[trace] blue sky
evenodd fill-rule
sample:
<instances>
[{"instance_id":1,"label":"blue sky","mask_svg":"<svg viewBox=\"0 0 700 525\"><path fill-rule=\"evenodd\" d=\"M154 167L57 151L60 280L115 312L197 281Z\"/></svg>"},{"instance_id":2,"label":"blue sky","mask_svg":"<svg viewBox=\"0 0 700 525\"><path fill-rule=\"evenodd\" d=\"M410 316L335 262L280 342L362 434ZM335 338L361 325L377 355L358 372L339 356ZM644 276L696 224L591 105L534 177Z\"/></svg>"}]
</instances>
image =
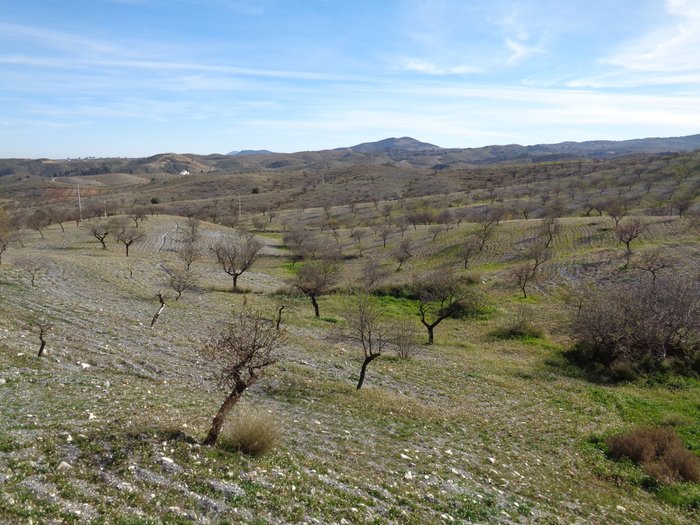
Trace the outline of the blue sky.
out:
<instances>
[{"instance_id":1,"label":"blue sky","mask_svg":"<svg viewBox=\"0 0 700 525\"><path fill-rule=\"evenodd\" d=\"M244 149L295 151L338 147L395 136L410 136L448 148L512 143L531 144L569 140L620 139L700 133L700 0L434 0L37 0L0 0L0 157L145 156L161 152L218 153Z\"/></svg>"}]
</instances>

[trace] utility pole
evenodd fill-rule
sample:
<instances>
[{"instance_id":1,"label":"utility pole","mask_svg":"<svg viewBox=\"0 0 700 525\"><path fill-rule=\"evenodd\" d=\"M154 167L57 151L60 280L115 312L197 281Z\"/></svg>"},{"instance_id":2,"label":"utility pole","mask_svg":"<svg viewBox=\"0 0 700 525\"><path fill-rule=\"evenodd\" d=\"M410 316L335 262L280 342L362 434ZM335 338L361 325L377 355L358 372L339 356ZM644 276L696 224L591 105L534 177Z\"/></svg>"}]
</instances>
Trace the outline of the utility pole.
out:
<instances>
[{"instance_id":1,"label":"utility pole","mask_svg":"<svg viewBox=\"0 0 700 525\"><path fill-rule=\"evenodd\" d=\"M83 219L82 216L82 212L81 197L80 192L79 183L76 183L77 187L77 193L79 209L79 220L81 223Z\"/></svg>"}]
</instances>

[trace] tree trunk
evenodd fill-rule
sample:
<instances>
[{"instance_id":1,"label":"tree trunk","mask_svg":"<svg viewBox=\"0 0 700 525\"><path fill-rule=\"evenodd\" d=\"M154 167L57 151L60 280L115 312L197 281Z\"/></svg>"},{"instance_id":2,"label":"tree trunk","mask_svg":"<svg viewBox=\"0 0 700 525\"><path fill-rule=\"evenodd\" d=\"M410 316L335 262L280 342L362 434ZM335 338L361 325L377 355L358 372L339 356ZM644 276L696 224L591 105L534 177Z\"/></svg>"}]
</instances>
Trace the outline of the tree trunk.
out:
<instances>
[{"instance_id":1,"label":"tree trunk","mask_svg":"<svg viewBox=\"0 0 700 525\"><path fill-rule=\"evenodd\" d=\"M434 340L434 326L436 325L426 325L428 332L428 344L433 344Z\"/></svg>"},{"instance_id":2,"label":"tree trunk","mask_svg":"<svg viewBox=\"0 0 700 525\"><path fill-rule=\"evenodd\" d=\"M278 309L278 313L276 321L276 330L280 330L280 326L282 318L282 312L286 307L286 305L281 305Z\"/></svg>"},{"instance_id":3,"label":"tree trunk","mask_svg":"<svg viewBox=\"0 0 700 525\"><path fill-rule=\"evenodd\" d=\"M315 314L316 317L320 317L319 306L315 295L312 295L310 296L312 304L314 308Z\"/></svg>"},{"instance_id":4,"label":"tree trunk","mask_svg":"<svg viewBox=\"0 0 700 525\"><path fill-rule=\"evenodd\" d=\"M41 357L43 354L46 344L46 342L43 336L43 334L40 334L40 342L41 342L39 351L38 352L37 357Z\"/></svg>"},{"instance_id":5,"label":"tree trunk","mask_svg":"<svg viewBox=\"0 0 700 525\"><path fill-rule=\"evenodd\" d=\"M233 407L238 401L242 392L239 392L239 388L237 386L226 399L219 409L212 422L212 425L206 438L203 442L203 445L212 446L216 444L220 432L227 416Z\"/></svg>"},{"instance_id":6,"label":"tree trunk","mask_svg":"<svg viewBox=\"0 0 700 525\"><path fill-rule=\"evenodd\" d=\"M154 326L160 315L164 309L165 307L165 301L163 295L160 293L158 293L158 298L160 303L160 307L159 309L154 316L151 323L150 327L152 330Z\"/></svg>"},{"instance_id":7,"label":"tree trunk","mask_svg":"<svg viewBox=\"0 0 700 525\"><path fill-rule=\"evenodd\" d=\"M365 358L362 365L358 382L356 389L358 390L362 387L365 377L366 373L366 369L370 362L374 360L375 358L379 357L379 354L371 354Z\"/></svg>"},{"instance_id":8,"label":"tree trunk","mask_svg":"<svg viewBox=\"0 0 700 525\"><path fill-rule=\"evenodd\" d=\"M237 284L238 274L236 273L235 272L232 276L232 280L233 284L232 291L236 291L237 289Z\"/></svg>"},{"instance_id":9,"label":"tree trunk","mask_svg":"<svg viewBox=\"0 0 700 525\"><path fill-rule=\"evenodd\" d=\"M125 243L125 249L126 257L129 257L129 250L130 244Z\"/></svg>"}]
</instances>

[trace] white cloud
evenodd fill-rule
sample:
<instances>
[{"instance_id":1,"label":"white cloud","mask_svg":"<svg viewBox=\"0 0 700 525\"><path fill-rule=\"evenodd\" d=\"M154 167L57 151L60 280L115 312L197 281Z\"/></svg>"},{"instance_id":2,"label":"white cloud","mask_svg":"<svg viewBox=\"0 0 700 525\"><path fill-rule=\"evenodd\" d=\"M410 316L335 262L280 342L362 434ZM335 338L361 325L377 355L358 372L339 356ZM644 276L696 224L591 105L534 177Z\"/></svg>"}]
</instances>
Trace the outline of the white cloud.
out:
<instances>
[{"instance_id":1,"label":"white cloud","mask_svg":"<svg viewBox=\"0 0 700 525\"><path fill-rule=\"evenodd\" d=\"M639 38L627 43L610 56L604 59L604 63L634 71L653 73L700 71L700 3L696 0L666 0L665 4L667 13L671 18L660 27Z\"/></svg>"},{"instance_id":2,"label":"white cloud","mask_svg":"<svg viewBox=\"0 0 700 525\"><path fill-rule=\"evenodd\" d=\"M481 73L482 70L473 66L464 64L448 66L441 65L427 61L412 59L407 59L400 67L401 70L422 73L432 75L460 75Z\"/></svg>"}]
</instances>

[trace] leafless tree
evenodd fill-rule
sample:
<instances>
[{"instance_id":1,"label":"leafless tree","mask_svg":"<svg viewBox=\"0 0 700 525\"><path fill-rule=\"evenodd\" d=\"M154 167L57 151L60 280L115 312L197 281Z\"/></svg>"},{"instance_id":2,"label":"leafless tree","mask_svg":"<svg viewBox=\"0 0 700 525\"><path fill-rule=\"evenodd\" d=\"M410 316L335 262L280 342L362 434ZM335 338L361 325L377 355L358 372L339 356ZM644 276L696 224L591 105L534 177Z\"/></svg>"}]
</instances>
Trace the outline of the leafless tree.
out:
<instances>
[{"instance_id":1,"label":"leafless tree","mask_svg":"<svg viewBox=\"0 0 700 525\"><path fill-rule=\"evenodd\" d=\"M554 239L561 231L561 223L556 217L546 217L542 222L537 230L537 234L539 241L545 249L549 249L552 247Z\"/></svg>"},{"instance_id":2,"label":"leafless tree","mask_svg":"<svg viewBox=\"0 0 700 525\"><path fill-rule=\"evenodd\" d=\"M50 223L53 222L59 225L63 233L65 233L65 229L63 223L70 219L70 216L68 210L61 208L54 208L50 207L46 209Z\"/></svg>"},{"instance_id":3,"label":"leafless tree","mask_svg":"<svg viewBox=\"0 0 700 525\"><path fill-rule=\"evenodd\" d=\"M608 203L606 207L608 214L613 220L615 224L616 230L619 226L619 222L626 214L626 210L624 204L621 200L617 199Z\"/></svg>"},{"instance_id":4,"label":"leafless tree","mask_svg":"<svg viewBox=\"0 0 700 525\"><path fill-rule=\"evenodd\" d=\"M177 293L175 300L178 301L184 291L190 289L197 284L197 276L193 270L186 266L181 267L170 267L164 266L163 268L168 277L168 286Z\"/></svg>"},{"instance_id":5,"label":"leafless tree","mask_svg":"<svg viewBox=\"0 0 700 525\"><path fill-rule=\"evenodd\" d=\"M37 209L27 217L27 225L32 229L37 231L40 235L44 240L43 229L48 226L50 222L49 217L46 211L42 209Z\"/></svg>"},{"instance_id":6,"label":"leafless tree","mask_svg":"<svg viewBox=\"0 0 700 525\"><path fill-rule=\"evenodd\" d=\"M361 367L357 387L358 391L364 383L367 367L372 361L381 356L383 350L390 342L388 325L384 322L381 309L372 302L372 297L366 293L359 293L354 299L351 306L343 313L346 323L346 328L344 332L344 337L362 346L364 358Z\"/></svg>"},{"instance_id":7,"label":"leafless tree","mask_svg":"<svg viewBox=\"0 0 700 525\"><path fill-rule=\"evenodd\" d=\"M436 271L430 274L415 280L412 285L414 295L418 300L418 306L421 322L426 328L428 332L428 344L434 344L434 328L444 320L450 318L460 318L475 313L482 306L483 302L480 292L471 287L467 287L454 275L446 271Z\"/></svg>"},{"instance_id":8,"label":"leafless tree","mask_svg":"<svg viewBox=\"0 0 700 525\"><path fill-rule=\"evenodd\" d=\"M18 237L18 232L12 229L7 225L0 223L0 264L1 262L3 253L7 250L11 243L16 242Z\"/></svg>"},{"instance_id":9,"label":"leafless tree","mask_svg":"<svg viewBox=\"0 0 700 525\"><path fill-rule=\"evenodd\" d=\"M463 263L464 269L467 269L470 259L477 254L480 250L480 240L474 234L470 235L464 240L459 249L459 256Z\"/></svg>"},{"instance_id":10,"label":"leafless tree","mask_svg":"<svg viewBox=\"0 0 700 525\"><path fill-rule=\"evenodd\" d=\"M117 225L112 225L112 231L116 238L117 242L121 242L125 247L125 256L129 258L129 251L131 246L143 239L145 235L143 231L134 227L129 226L124 223L120 223Z\"/></svg>"},{"instance_id":11,"label":"leafless tree","mask_svg":"<svg viewBox=\"0 0 700 525\"><path fill-rule=\"evenodd\" d=\"M652 249L641 252L631 261L631 267L637 269L648 272L651 276L653 285L656 282L657 276L660 271L666 269L672 269L674 266L671 260L666 256L661 248L652 248Z\"/></svg>"},{"instance_id":12,"label":"leafless tree","mask_svg":"<svg viewBox=\"0 0 700 525\"><path fill-rule=\"evenodd\" d=\"M360 257L362 257L362 246L361 239L365 236L366 232L366 230L362 228L358 228L351 230L350 235L357 243Z\"/></svg>"},{"instance_id":13,"label":"leafless tree","mask_svg":"<svg viewBox=\"0 0 700 525\"><path fill-rule=\"evenodd\" d=\"M629 263L629 259L632 254L631 243L647 230L647 226L639 217L632 217L620 223L615 230L615 232L618 242L626 245L626 251L625 255L628 265Z\"/></svg>"},{"instance_id":14,"label":"leafless tree","mask_svg":"<svg viewBox=\"0 0 700 525\"><path fill-rule=\"evenodd\" d=\"M228 238L218 243L212 250L224 272L228 274L232 277L232 291L237 291L237 278L250 268L256 260L262 246L258 240L252 235L248 233L244 233L236 238Z\"/></svg>"},{"instance_id":15,"label":"leafless tree","mask_svg":"<svg viewBox=\"0 0 700 525\"><path fill-rule=\"evenodd\" d=\"M142 223L146 218L148 214L146 208L141 206L135 206L130 209L128 216L134 223L136 228L138 228L140 222Z\"/></svg>"},{"instance_id":16,"label":"leafless tree","mask_svg":"<svg viewBox=\"0 0 700 525\"><path fill-rule=\"evenodd\" d=\"M159 302L159 308L153 317L150 326L151 330L164 310L166 305L165 300L163 293L159 291L156 296Z\"/></svg>"},{"instance_id":17,"label":"leafless tree","mask_svg":"<svg viewBox=\"0 0 700 525\"><path fill-rule=\"evenodd\" d=\"M385 267L381 263L381 262L375 259L370 259L361 267L361 278L364 290L371 291L375 286L383 281L388 277L389 273Z\"/></svg>"},{"instance_id":18,"label":"leafless tree","mask_svg":"<svg viewBox=\"0 0 700 525\"><path fill-rule=\"evenodd\" d=\"M283 241L287 247L292 253L292 263L303 260L308 252L308 247L311 236L311 232L305 229L304 225L299 222L292 226L284 236Z\"/></svg>"},{"instance_id":19,"label":"leafless tree","mask_svg":"<svg viewBox=\"0 0 700 525\"><path fill-rule=\"evenodd\" d=\"M177 254L184 264L187 271L191 269L193 263L202 257L202 251L197 241L190 238L188 238L183 245L178 248Z\"/></svg>"},{"instance_id":20,"label":"leafless tree","mask_svg":"<svg viewBox=\"0 0 700 525\"><path fill-rule=\"evenodd\" d=\"M18 259L15 263L15 265L28 273L31 279L31 286L34 287L36 277L41 273L46 270L47 266L46 262L42 258L26 256Z\"/></svg>"},{"instance_id":21,"label":"leafless tree","mask_svg":"<svg viewBox=\"0 0 700 525\"><path fill-rule=\"evenodd\" d=\"M378 234L382 240L383 244L383 247L386 247L387 240L388 240L395 230L394 225L388 219L386 221L379 225L377 229Z\"/></svg>"},{"instance_id":22,"label":"leafless tree","mask_svg":"<svg viewBox=\"0 0 700 525\"><path fill-rule=\"evenodd\" d=\"M292 284L311 300L314 311L316 317L320 317L318 301L318 297L327 294L337 282L339 278L340 269L338 265L334 260L328 259L312 260L306 262L299 270Z\"/></svg>"},{"instance_id":23,"label":"leafless tree","mask_svg":"<svg viewBox=\"0 0 700 525\"><path fill-rule=\"evenodd\" d=\"M37 355L38 358L42 357L47 343L46 338L53 328L54 327L53 323L36 313L32 311L25 319L25 325L27 330L35 334L39 337L40 345Z\"/></svg>"},{"instance_id":24,"label":"leafless tree","mask_svg":"<svg viewBox=\"0 0 700 525\"><path fill-rule=\"evenodd\" d=\"M395 271L399 272L400 271L404 263L408 261L412 257L413 253L413 242L409 239L402 239L398 246L392 251L392 255L396 260L399 264Z\"/></svg>"},{"instance_id":25,"label":"leafless tree","mask_svg":"<svg viewBox=\"0 0 700 525\"><path fill-rule=\"evenodd\" d=\"M110 234L111 230L110 226L107 222L101 221L97 221L95 222L91 222L87 224L86 228L92 236L96 238L101 244L103 250L108 250L105 242L106 237Z\"/></svg>"},{"instance_id":26,"label":"leafless tree","mask_svg":"<svg viewBox=\"0 0 700 525\"><path fill-rule=\"evenodd\" d=\"M696 191L684 191L686 192L681 192L674 195L671 202L672 209L675 209L677 212L679 217L683 217L687 212L693 205L695 201L696 195Z\"/></svg>"},{"instance_id":27,"label":"leafless tree","mask_svg":"<svg viewBox=\"0 0 700 525\"><path fill-rule=\"evenodd\" d=\"M279 351L286 343L287 338L285 329L278 330L258 313L245 308L243 311L234 314L232 319L224 324L220 332L209 340L199 352L211 369L213 380L223 389L230 392L216 413L207 436L202 444L211 446L215 445L227 416L246 390L262 376L268 367L276 363L279 358Z\"/></svg>"}]
</instances>

